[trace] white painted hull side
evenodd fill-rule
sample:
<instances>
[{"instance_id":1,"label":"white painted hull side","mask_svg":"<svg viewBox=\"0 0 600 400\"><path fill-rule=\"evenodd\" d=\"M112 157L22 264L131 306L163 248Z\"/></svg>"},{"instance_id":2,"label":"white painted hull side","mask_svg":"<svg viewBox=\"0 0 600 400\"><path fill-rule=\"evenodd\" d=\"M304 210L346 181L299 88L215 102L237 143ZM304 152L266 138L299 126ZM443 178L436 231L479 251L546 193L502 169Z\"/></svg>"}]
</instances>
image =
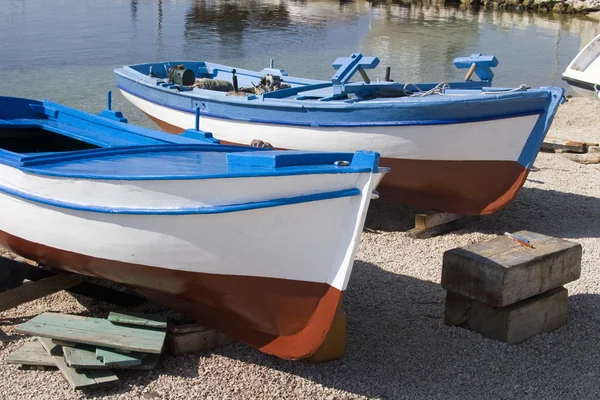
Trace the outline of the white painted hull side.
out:
<instances>
[{"instance_id":1,"label":"white painted hull side","mask_svg":"<svg viewBox=\"0 0 600 400\"><path fill-rule=\"evenodd\" d=\"M293 178L305 194L316 193L338 189L360 188L361 195L233 212L208 214L170 215L136 215L81 211L39 203L0 192L0 207L3 211L0 226L1 231L30 242L90 257L146 266L201 273L264 277L326 283L340 290L345 289L359 242L372 190L382 176L369 173L360 174L308 175L295 177L250 178L242 185L234 179L209 179L173 181L92 181L49 178L25 174L5 165L0 173L0 185L22 191L30 190L36 195L54 196L54 200L85 205L117 207L128 206L152 210L178 205L201 206L216 202L215 193L229 185L238 189L223 190L231 199L221 198L222 204L235 204L244 201L235 193L254 188L248 198L259 199L259 192L274 194L274 188L291 187L286 183ZM330 179L339 179L341 184L331 185Z\"/></svg>"},{"instance_id":2,"label":"white painted hull side","mask_svg":"<svg viewBox=\"0 0 600 400\"><path fill-rule=\"evenodd\" d=\"M517 161L538 119L538 115L530 115L486 121L452 124L428 125L332 128L291 126L239 121L201 116L199 129L213 133L217 139L238 144L250 144L252 140L257 139L268 142L276 148L303 150L353 152L357 150L369 150L379 152L381 157L416 160L436 160ZM121 90L126 99L150 116L182 129L194 128L195 124L195 115L156 104Z\"/></svg>"},{"instance_id":3,"label":"white painted hull side","mask_svg":"<svg viewBox=\"0 0 600 400\"><path fill-rule=\"evenodd\" d=\"M598 97L600 92L600 35L598 35L579 52L566 69L563 74L563 79L574 81L579 83L570 84L571 88L580 96L591 98ZM579 85L587 86L587 88L580 87Z\"/></svg>"}]
</instances>

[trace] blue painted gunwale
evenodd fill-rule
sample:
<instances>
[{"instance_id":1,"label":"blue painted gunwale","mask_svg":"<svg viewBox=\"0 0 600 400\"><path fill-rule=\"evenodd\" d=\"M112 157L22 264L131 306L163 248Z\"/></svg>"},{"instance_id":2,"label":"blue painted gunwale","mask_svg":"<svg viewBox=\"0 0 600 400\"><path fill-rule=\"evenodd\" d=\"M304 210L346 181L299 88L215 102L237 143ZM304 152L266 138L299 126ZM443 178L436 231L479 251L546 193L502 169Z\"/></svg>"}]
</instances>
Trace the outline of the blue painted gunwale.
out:
<instances>
[{"instance_id":1,"label":"blue painted gunwale","mask_svg":"<svg viewBox=\"0 0 600 400\"><path fill-rule=\"evenodd\" d=\"M214 92L195 88L199 92L212 92L207 94L203 93L182 92L151 85L117 76L117 87L125 92L158 105L194 115L196 108L200 108L200 116L211 117L235 121L305 127L350 127L430 125L454 123L464 123L498 119L543 112L550 97L549 91L545 88L509 93L495 93L491 90L473 90L471 95L465 95L462 89L460 97L440 96L410 97L399 98L395 101L381 101L346 103L339 101L332 101L320 103L281 99L247 100L238 96L218 96L224 92Z\"/></svg>"},{"instance_id":2,"label":"blue painted gunwale","mask_svg":"<svg viewBox=\"0 0 600 400\"><path fill-rule=\"evenodd\" d=\"M263 201L215 206L189 207L167 208L139 208L111 207L92 205L85 205L63 201L20 191L0 185L0 192L15 197L29 201L54 207L79 211L107 214L146 215L182 215L205 214L216 214L236 212L298 204L360 195L360 190L356 188L306 195L274 199Z\"/></svg>"},{"instance_id":3,"label":"blue painted gunwale","mask_svg":"<svg viewBox=\"0 0 600 400\"><path fill-rule=\"evenodd\" d=\"M372 152L340 153L312 152L284 152L246 147L217 145L210 140L190 139L134 126L70 108L56 103L9 97L0 97L0 128L39 128L48 130L86 142L97 144L100 148L80 151L41 153L32 155L15 153L0 148L0 163L28 173L42 176L96 180L187 180L245 178L315 174L366 173L388 171L378 167L379 154ZM53 207L82 211L114 214L161 215L216 214L288 205L360 195L360 190L355 188L247 203L197 207L147 208L119 208L96 205L83 205L41 196L0 185L0 193ZM126 171L132 166L125 161L138 157L133 163L146 172L134 174ZM167 160L172 159L173 163L160 164L161 173L148 173L157 168L157 159L160 155ZM203 171L198 164L202 157L210 157L206 164L211 167L212 171ZM339 166L332 163L339 160L346 161L349 165ZM205 132L193 131L199 139Z\"/></svg>"}]
</instances>

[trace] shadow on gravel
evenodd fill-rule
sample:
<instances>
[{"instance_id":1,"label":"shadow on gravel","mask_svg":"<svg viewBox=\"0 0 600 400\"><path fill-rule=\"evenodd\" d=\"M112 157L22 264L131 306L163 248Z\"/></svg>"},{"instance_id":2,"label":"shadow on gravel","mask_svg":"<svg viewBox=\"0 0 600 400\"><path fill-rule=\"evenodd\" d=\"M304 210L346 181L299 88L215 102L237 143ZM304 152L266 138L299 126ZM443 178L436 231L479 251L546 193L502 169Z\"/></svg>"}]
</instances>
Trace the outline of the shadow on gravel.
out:
<instances>
[{"instance_id":1,"label":"shadow on gravel","mask_svg":"<svg viewBox=\"0 0 600 400\"><path fill-rule=\"evenodd\" d=\"M591 237L596 238L600 237L600 225L597 219L600 214L600 198L552 190L525 187L521 189L516 199L505 208L491 215L473 218L465 228L451 233L458 234L476 232L501 235L505 232L513 232L521 230L527 230L551 236L567 239L587 238ZM365 226L365 230L398 231L407 231L414 227L414 214L428 212L427 210L381 200L371 202Z\"/></svg>"},{"instance_id":2,"label":"shadow on gravel","mask_svg":"<svg viewBox=\"0 0 600 400\"><path fill-rule=\"evenodd\" d=\"M8 343L22 340L24 335L16 333L12 334L6 334L0 327L0 348L1 348L7 345ZM0 320L0 324L4 324L4 322Z\"/></svg>"},{"instance_id":3,"label":"shadow on gravel","mask_svg":"<svg viewBox=\"0 0 600 400\"><path fill-rule=\"evenodd\" d=\"M327 387L371 398L393 399L398 398L423 399L437 398L450 399L499 399L525 398L529 399L566 398L599 398L600 386L597 382L600 377L600 295L574 295L569 298L568 324L550 333L537 335L518 345L509 346L461 328L448 327L443 324L445 291L437 284L387 272L372 264L357 260L344 302L348 317L346 354L342 359L321 364L312 364L306 361L286 361L265 355L239 343L218 349L214 353L249 363L256 364L298 376Z\"/></svg>"}]
</instances>

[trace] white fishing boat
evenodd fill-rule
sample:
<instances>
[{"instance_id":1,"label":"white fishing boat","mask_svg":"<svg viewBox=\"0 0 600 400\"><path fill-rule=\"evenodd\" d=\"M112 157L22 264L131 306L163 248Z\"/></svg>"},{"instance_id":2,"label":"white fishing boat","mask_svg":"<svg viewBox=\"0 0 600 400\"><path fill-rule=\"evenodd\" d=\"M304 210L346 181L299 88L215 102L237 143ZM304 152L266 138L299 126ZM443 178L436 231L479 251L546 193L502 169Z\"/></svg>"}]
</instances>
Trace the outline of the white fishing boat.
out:
<instances>
[{"instance_id":1,"label":"white fishing boat","mask_svg":"<svg viewBox=\"0 0 600 400\"><path fill-rule=\"evenodd\" d=\"M145 129L85 113L52 102L0 97L0 244L23 256L58 269L106 279L122 284L157 302L269 354L288 359L305 358L314 352L324 341L347 286L372 192L386 170L378 167L379 154L367 151L354 153L288 152L201 143L199 131L177 136Z\"/></svg>"},{"instance_id":2,"label":"white fishing boat","mask_svg":"<svg viewBox=\"0 0 600 400\"><path fill-rule=\"evenodd\" d=\"M388 76L379 81L371 80L365 70L376 68L378 58L354 54L336 59L332 64L337 71L329 82L289 76L285 71L269 68L258 72L202 61L180 61L131 65L115 70L118 86L125 97L166 131L178 134L194 125L198 112L201 129L210 132L223 143L247 145L256 138L280 149L323 151L352 151L367 149L381 153L381 164L392 168L378 187L381 198L434 210L470 215L484 215L498 211L514 199L525 181L559 105L563 100L563 89L551 87L529 88L524 85L513 88L491 88L492 68L499 64L495 57L478 54L453 60L457 67L468 69L465 80L445 83L436 82L415 84L391 81ZM350 81L355 73L362 81ZM481 80L470 80L476 74Z\"/></svg>"},{"instance_id":3,"label":"white fishing boat","mask_svg":"<svg viewBox=\"0 0 600 400\"><path fill-rule=\"evenodd\" d=\"M575 92L581 96L600 98L600 35L598 35L581 50L568 66L562 76L562 79L566 81Z\"/></svg>"}]
</instances>

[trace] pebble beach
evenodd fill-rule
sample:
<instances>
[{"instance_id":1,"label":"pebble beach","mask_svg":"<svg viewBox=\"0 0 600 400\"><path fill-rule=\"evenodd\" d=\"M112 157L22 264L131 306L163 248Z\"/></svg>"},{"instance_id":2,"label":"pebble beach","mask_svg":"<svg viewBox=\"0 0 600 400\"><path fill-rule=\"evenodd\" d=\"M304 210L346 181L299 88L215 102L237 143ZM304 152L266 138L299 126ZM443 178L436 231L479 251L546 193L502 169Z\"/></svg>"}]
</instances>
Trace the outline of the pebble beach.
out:
<instances>
[{"instance_id":1,"label":"pebble beach","mask_svg":"<svg viewBox=\"0 0 600 400\"><path fill-rule=\"evenodd\" d=\"M346 354L339 360L316 365L303 360L292 362L268 356L237 342L210 351L174 357L164 353L156 369L149 371L117 370L120 381L114 385L82 391L73 391L57 370L27 370L4 362L7 356L33 337L16 333L15 326L43 312L50 311L105 318L109 311L125 310L168 314L168 310L149 304L135 307L121 308L63 291L0 313L0 399L13 399L341 399L600 399L600 264L600 164L582 165L559 154L539 153L525 185L514 202L496 214L474 218L462 229L429 239L411 239L406 232L414 226L414 215L426 210L376 200L372 202L344 302L344 308L348 316ZM581 278L565 286L569 293L567 324L553 332L536 335L518 345L506 345L462 328L445 326L443 322L445 292L440 285L443 253L447 250L488 240L503 233L527 230L580 243L583 249ZM600 101L575 97L560 106L548 137L600 143ZM0 255L17 258L7 250L0 250Z\"/></svg>"}]
</instances>

